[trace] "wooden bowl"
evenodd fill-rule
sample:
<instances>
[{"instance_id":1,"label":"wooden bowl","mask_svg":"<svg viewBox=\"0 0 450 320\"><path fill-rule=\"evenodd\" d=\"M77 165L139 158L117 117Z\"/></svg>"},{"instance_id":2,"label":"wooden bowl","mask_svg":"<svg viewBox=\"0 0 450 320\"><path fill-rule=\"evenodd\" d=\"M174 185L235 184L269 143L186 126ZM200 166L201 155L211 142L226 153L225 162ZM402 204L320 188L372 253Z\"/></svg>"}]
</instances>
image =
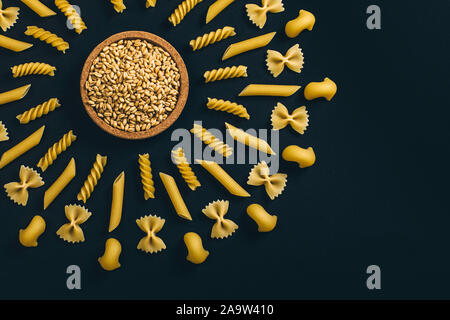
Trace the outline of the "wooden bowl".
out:
<instances>
[{"instance_id":1,"label":"wooden bowl","mask_svg":"<svg viewBox=\"0 0 450 320\"><path fill-rule=\"evenodd\" d=\"M86 111L92 120L102 129L112 135L120 138L133 140L149 138L162 132L171 126L180 115L183 110L187 100L189 88L189 80L186 66L181 56L173 46L165 40L151 33L140 31L126 31L111 36L95 47L86 60L81 74L80 83L81 98ZM159 46L168 52L176 63L180 73L180 84L178 100L175 107L168 117L159 124L145 131L135 132L128 132L120 130L109 125L97 115L94 109L87 103L88 99L87 91L85 85L92 64L94 60L100 53L104 47L116 42L125 39L143 39L151 43Z\"/></svg>"}]
</instances>

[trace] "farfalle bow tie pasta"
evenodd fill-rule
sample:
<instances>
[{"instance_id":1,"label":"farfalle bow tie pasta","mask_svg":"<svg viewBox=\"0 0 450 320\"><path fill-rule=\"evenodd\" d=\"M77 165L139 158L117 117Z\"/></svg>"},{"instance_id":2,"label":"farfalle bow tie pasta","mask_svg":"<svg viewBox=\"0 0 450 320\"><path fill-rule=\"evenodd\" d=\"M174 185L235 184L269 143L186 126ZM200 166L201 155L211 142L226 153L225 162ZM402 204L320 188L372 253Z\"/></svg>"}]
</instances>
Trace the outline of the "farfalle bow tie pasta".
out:
<instances>
[{"instance_id":1,"label":"farfalle bow tie pasta","mask_svg":"<svg viewBox=\"0 0 450 320\"><path fill-rule=\"evenodd\" d=\"M226 238L232 234L237 228L238 230L238 225L232 221L224 218L224 217L228 211L229 205L229 201L222 200L218 200L208 204L202 211L208 218L218 221L212 226L211 238L219 238L221 239Z\"/></svg>"},{"instance_id":2,"label":"farfalle bow tie pasta","mask_svg":"<svg viewBox=\"0 0 450 320\"><path fill-rule=\"evenodd\" d=\"M84 242L85 240L84 234L82 229L81 229L80 225L88 220L91 214L85 207L78 205L65 205L65 213L66 217L70 222L61 226L56 232L59 237L66 241L71 243Z\"/></svg>"},{"instance_id":3,"label":"farfalle bow tie pasta","mask_svg":"<svg viewBox=\"0 0 450 320\"><path fill-rule=\"evenodd\" d=\"M250 20L256 25L260 28L263 28L266 22L267 18L267 12L276 13L283 12L284 10L283 4L281 0L262 0L262 7L254 4L247 4L246 6L247 14Z\"/></svg>"},{"instance_id":4,"label":"farfalle bow tie pasta","mask_svg":"<svg viewBox=\"0 0 450 320\"><path fill-rule=\"evenodd\" d=\"M270 72L275 78L279 76L283 71L286 65L290 70L295 72L300 73L303 67L304 61L303 54L298 44L296 44L289 49L284 56L280 52L272 50L267 50L267 54L266 63L267 67Z\"/></svg>"},{"instance_id":5,"label":"farfalle bow tie pasta","mask_svg":"<svg viewBox=\"0 0 450 320\"><path fill-rule=\"evenodd\" d=\"M10 7L3 9L2 1L0 0L0 28L5 32L11 27L15 24L18 18L20 8L16 7Z\"/></svg>"},{"instance_id":6,"label":"farfalle bow tie pasta","mask_svg":"<svg viewBox=\"0 0 450 320\"><path fill-rule=\"evenodd\" d=\"M156 253L166 248L164 241L155 235L163 228L165 223L165 219L152 215L148 215L136 220L137 225L141 230L147 234L147 235L140 240L138 244L137 249L144 251L148 253Z\"/></svg>"},{"instance_id":7,"label":"farfalle bow tie pasta","mask_svg":"<svg viewBox=\"0 0 450 320\"><path fill-rule=\"evenodd\" d=\"M247 183L250 185L257 186L264 185L266 192L269 196L271 200L273 200L282 193L286 185L287 179L287 174L283 174L279 173L272 175L270 175L268 166L264 160L253 167L249 175Z\"/></svg>"},{"instance_id":8,"label":"farfalle bow tie pasta","mask_svg":"<svg viewBox=\"0 0 450 320\"><path fill-rule=\"evenodd\" d=\"M20 169L19 176L20 182L12 182L4 185L5 190L9 198L19 205L26 206L28 199L28 188L37 188L45 184L38 172L28 167L22 165Z\"/></svg>"},{"instance_id":9,"label":"farfalle bow tie pasta","mask_svg":"<svg viewBox=\"0 0 450 320\"><path fill-rule=\"evenodd\" d=\"M304 134L308 126L309 122L309 116L305 106L300 107L296 109L290 115L287 108L282 104L278 103L276 107L273 109L271 117L272 126L274 130L279 130L285 128L288 124L296 131L301 134Z\"/></svg>"}]
</instances>

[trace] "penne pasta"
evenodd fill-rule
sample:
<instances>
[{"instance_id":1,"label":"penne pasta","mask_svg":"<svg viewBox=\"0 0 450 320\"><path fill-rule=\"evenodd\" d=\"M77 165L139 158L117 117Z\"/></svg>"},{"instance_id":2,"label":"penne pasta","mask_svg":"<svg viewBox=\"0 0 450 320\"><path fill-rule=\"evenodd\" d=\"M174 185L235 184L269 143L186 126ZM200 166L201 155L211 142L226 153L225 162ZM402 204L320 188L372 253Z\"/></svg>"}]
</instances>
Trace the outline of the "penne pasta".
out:
<instances>
[{"instance_id":1,"label":"penne pasta","mask_svg":"<svg viewBox=\"0 0 450 320\"><path fill-rule=\"evenodd\" d=\"M63 190L72 180L76 174L76 164L74 158L72 158L64 170L51 186L45 191L44 198L44 211L50 205Z\"/></svg>"},{"instance_id":2,"label":"penne pasta","mask_svg":"<svg viewBox=\"0 0 450 320\"><path fill-rule=\"evenodd\" d=\"M55 12L46 6L38 0L21 0L22 2L41 17L47 17L56 15L56 12Z\"/></svg>"},{"instance_id":3,"label":"penne pasta","mask_svg":"<svg viewBox=\"0 0 450 320\"><path fill-rule=\"evenodd\" d=\"M242 90L239 94L239 96L280 96L284 97L291 96L301 88L301 86L291 85L283 85L261 84L250 84Z\"/></svg>"},{"instance_id":4,"label":"penne pasta","mask_svg":"<svg viewBox=\"0 0 450 320\"><path fill-rule=\"evenodd\" d=\"M25 50L33 46L33 44L17 40L1 35L0 36L0 47L2 47L10 50L16 52L20 52Z\"/></svg>"},{"instance_id":5,"label":"penne pasta","mask_svg":"<svg viewBox=\"0 0 450 320\"><path fill-rule=\"evenodd\" d=\"M160 172L159 174L162 181L172 203L178 216L188 220L192 220L190 213L180 193L176 183L173 177L167 174Z\"/></svg>"},{"instance_id":6,"label":"penne pasta","mask_svg":"<svg viewBox=\"0 0 450 320\"><path fill-rule=\"evenodd\" d=\"M272 32L259 36L255 37L239 42L233 44L229 46L226 50L223 55L222 60L223 61L232 57L236 55L268 45L276 34L276 32Z\"/></svg>"},{"instance_id":7,"label":"penne pasta","mask_svg":"<svg viewBox=\"0 0 450 320\"><path fill-rule=\"evenodd\" d=\"M19 100L26 96L31 86L31 84L29 84L24 86L11 90L1 93L0 94L0 105L6 104L12 102Z\"/></svg>"},{"instance_id":8,"label":"penne pasta","mask_svg":"<svg viewBox=\"0 0 450 320\"><path fill-rule=\"evenodd\" d=\"M232 3L236 0L216 0L214 3L209 6L206 17L206 24L210 22L213 19L221 12Z\"/></svg>"},{"instance_id":9,"label":"penne pasta","mask_svg":"<svg viewBox=\"0 0 450 320\"><path fill-rule=\"evenodd\" d=\"M272 155L276 154L267 142L240 129L235 127L228 123L224 123L229 133L233 138L235 140L250 147L266 153Z\"/></svg>"},{"instance_id":10,"label":"penne pasta","mask_svg":"<svg viewBox=\"0 0 450 320\"><path fill-rule=\"evenodd\" d=\"M120 223L122 215L123 202L125 182L125 174L123 170L115 180L113 184L113 192L111 210L109 227L108 231L110 232L114 230Z\"/></svg>"}]
</instances>

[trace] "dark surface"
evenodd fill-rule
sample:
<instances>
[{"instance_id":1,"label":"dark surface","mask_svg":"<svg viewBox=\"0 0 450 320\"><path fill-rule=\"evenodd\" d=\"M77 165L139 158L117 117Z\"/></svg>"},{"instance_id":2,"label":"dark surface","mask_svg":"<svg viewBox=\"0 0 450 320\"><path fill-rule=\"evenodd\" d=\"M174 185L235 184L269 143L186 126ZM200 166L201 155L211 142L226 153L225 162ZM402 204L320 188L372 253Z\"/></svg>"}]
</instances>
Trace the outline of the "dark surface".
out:
<instances>
[{"instance_id":1,"label":"dark surface","mask_svg":"<svg viewBox=\"0 0 450 320\"><path fill-rule=\"evenodd\" d=\"M145 9L143 1L126 1L128 9L117 15L108 1L72 1L82 5L82 16L89 29L79 35L66 28L63 14L42 20L21 3L20 20L7 35L34 43L34 48L18 54L0 48L0 92L32 82L30 93L21 101L0 107L0 118L6 125L11 137L9 142L0 144L1 153L44 124L48 127L39 146L0 171L0 184L17 181L20 164L34 166L47 149L71 128L79 138L43 175L46 185L31 192L28 207L18 207L2 192L0 199L2 226L0 234L0 298L133 298L144 299L185 298L449 298L448 251L450 218L447 205L449 116L447 15L450 5L442 1L431 1L424 5L410 1L377 1L382 9L382 31L369 31L365 24L368 1L285 1L285 13L270 15L262 32L247 20L242 1L237 1L206 26L204 20L210 0L203 1L174 29L166 19L179 2L159 0L156 8ZM93 48L110 35L124 30L145 30L163 37L175 46L186 62L191 82L189 100L183 113L171 129L158 136L145 141L125 141L107 135L90 121L81 104L78 83L83 62ZM280 131L281 148L291 144L314 147L318 159L314 167L302 170L292 163L281 162L280 171L288 174L288 184L284 194L270 202L263 188L244 185L251 165L235 165L225 167L252 195L251 199L232 197L199 165L194 168L203 186L194 192L190 191L170 161L169 151L175 143L169 140L173 128L191 128L193 120L203 120L205 127L223 129L224 120L245 128L269 128L270 113L277 101L281 101L291 110L305 103L302 93L286 98L236 98L247 83L278 83L306 85L310 81L321 81L326 75L335 80L340 89L332 102L316 101L306 103L310 114L310 126L303 137L288 128ZM86 205L94 215L82 226L87 242L71 245L58 238L54 232L65 222L64 204L76 203L76 195L91 167L97 153L108 155L108 163L101 181ZM269 48L284 52L295 43L299 43L305 55L305 67L300 75L288 70L274 80L265 68L265 51ZM208 202L219 199L230 199L229 217L239 225L237 232L226 240L209 239L212 223L200 211ZM156 214L167 220L160 234L168 249L152 256L139 251L135 247L143 234L136 226L135 219L148 214ZM238 56L221 63L220 58L229 43L274 30L279 32L269 47ZM107 229L113 180L122 170L126 170L126 191L123 220L119 227L109 235ZM45 213L41 210L43 193L63 169L73 155L77 162L77 176ZM174 175L193 217L192 223L176 216L158 176L160 171ZM225 25L236 26L237 36L200 51L192 53L188 40ZM271 233L261 234L245 213L246 205L256 201L280 218L277 228ZM71 47L64 56L53 48L23 35L26 25L37 25L55 32L69 42ZM201 76L206 69L235 64L249 65L249 77L204 85ZM207 110L204 105L208 96L228 99L246 104L252 118L248 122L229 115ZM211 254L203 265L193 265L185 260L186 252L182 238L187 231L198 231ZM37 248L23 248L18 242L18 229L26 226L34 214L42 214L47 223L47 230L41 237ZM16 64L41 60L54 64L58 69L55 77L35 76L12 80L9 67ZM157 198L145 202L138 175L137 154L145 152L151 155ZM285 22L295 17L300 7L316 13L317 22L312 32L305 32L295 39L288 39L283 32ZM53 96L60 98L64 107L27 125L19 125L15 115ZM122 242L121 268L113 272L102 271L96 260L103 253L105 240L111 236ZM372 264L380 265L382 272L382 291L369 291L366 287L366 267ZM72 264L80 265L82 272L82 290L66 289L66 267ZM4 1L5 6L12 6L12 1Z\"/></svg>"}]
</instances>

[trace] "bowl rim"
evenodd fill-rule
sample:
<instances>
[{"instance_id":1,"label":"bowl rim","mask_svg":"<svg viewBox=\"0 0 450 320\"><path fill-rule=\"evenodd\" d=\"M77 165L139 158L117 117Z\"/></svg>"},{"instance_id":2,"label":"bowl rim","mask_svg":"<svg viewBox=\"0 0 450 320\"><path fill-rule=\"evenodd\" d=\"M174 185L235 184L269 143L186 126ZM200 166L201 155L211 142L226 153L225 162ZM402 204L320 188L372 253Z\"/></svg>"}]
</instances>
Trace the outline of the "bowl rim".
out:
<instances>
[{"instance_id":1,"label":"bowl rim","mask_svg":"<svg viewBox=\"0 0 450 320\"><path fill-rule=\"evenodd\" d=\"M80 77L80 90L82 102L87 113L94 123L104 131L114 136L125 139L134 140L145 139L159 134L167 129L177 120L184 108L187 101L189 89L189 77L185 63L178 51L166 40L152 33L144 31L124 31L113 35L105 39L94 48L86 59ZM134 132L128 132L112 127L99 117L93 108L87 103L88 99L87 92L85 85L91 67L93 62L103 49L106 46L118 41L128 39L140 39L145 40L162 48L167 51L175 62L180 72L180 87L177 102L174 108L167 118L156 126L144 131Z\"/></svg>"}]
</instances>

